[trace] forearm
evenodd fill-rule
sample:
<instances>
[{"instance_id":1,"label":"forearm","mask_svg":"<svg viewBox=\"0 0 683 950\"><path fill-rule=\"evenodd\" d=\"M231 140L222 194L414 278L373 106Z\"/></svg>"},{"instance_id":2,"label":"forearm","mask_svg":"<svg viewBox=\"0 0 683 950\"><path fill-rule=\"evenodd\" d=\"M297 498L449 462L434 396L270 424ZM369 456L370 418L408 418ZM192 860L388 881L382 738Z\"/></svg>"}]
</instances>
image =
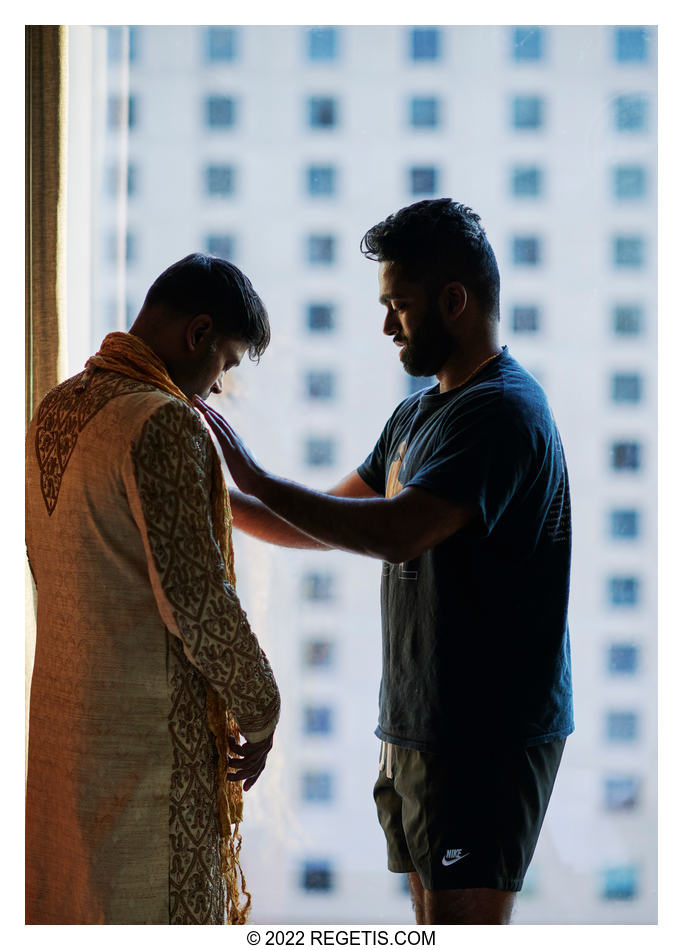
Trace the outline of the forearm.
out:
<instances>
[{"instance_id":1,"label":"forearm","mask_svg":"<svg viewBox=\"0 0 683 950\"><path fill-rule=\"evenodd\" d=\"M390 519L386 517L388 501L384 498L358 498L344 497L315 491L264 472L258 479L258 496L265 506L304 537L315 538L322 547L334 548L386 560L397 561L403 560L400 549L401 538L397 534Z\"/></svg>"},{"instance_id":2,"label":"forearm","mask_svg":"<svg viewBox=\"0 0 683 950\"><path fill-rule=\"evenodd\" d=\"M284 547L328 550L329 546L312 537L277 515L256 498L244 494L236 489L229 491L234 527L264 541Z\"/></svg>"}]
</instances>

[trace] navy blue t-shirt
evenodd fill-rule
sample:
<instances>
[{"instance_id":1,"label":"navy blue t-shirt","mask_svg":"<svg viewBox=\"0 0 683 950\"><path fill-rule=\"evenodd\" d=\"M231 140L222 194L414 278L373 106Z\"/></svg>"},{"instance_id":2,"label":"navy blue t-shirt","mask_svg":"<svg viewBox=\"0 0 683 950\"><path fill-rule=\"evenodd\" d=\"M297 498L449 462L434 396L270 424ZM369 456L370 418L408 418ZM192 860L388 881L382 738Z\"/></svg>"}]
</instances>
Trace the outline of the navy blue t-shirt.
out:
<instances>
[{"instance_id":1,"label":"navy blue t-shirt","mask_svg":"<svg viewBox=\"0 0 683 950\"><path fill-rule=\"evenodd\" d=\"M379 494L390 496L411 485L455 502L478 505L480 518L476 526L458 532L415 559L399 564L384 563L381 589L383 664L377 735L385 741L429 752L446 752L469 741L518 740L527 746L566 737L573 731L570 653L567 619L571 540L570 498L566 465L560 436L542 387L506 350L460 388L441 394L437 386L409 396L395 409L372 453L357 470L362 479Z\"/></svg>"}]
</instances>

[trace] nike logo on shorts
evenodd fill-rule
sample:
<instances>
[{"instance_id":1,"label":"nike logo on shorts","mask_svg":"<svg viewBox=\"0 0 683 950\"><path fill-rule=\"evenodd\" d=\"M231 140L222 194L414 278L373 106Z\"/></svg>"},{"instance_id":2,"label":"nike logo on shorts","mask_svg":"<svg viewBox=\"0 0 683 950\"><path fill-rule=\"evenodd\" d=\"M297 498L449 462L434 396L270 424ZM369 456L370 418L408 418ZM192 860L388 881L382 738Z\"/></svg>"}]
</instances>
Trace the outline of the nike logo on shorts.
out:
<instances>
[{"instance_id":1,"label":"nike logo on shorts","mask_svg":"<svg viewBox=\"0 0 683 950\"><path fill-rule=\"evenodd\" d=\"M462 849L451 849L446 851L442 859L442 864L447 867L468 856L469 853L463 853Z\"/></svg>"}]
</instances>

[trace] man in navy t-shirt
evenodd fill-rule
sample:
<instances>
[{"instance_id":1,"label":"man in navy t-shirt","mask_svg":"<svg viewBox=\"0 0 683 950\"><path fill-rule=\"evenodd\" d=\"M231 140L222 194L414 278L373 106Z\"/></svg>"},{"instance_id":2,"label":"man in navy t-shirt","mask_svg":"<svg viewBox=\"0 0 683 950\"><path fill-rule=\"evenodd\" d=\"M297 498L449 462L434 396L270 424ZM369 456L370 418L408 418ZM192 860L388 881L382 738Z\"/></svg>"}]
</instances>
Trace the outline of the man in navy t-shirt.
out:
<instances>
[{"instance_id":1,"label":"man in navy t-shirt","mask_svg":"<svg viewBox=\"0 0 683 950\"><path fill-rule=\"evenodd\" d=\"M239 492L231 492L236 526L273 543L304 547L339 548L384 560L381 594L383 661L377 734L382 741L379 776L373 793L386 837L389 869L408 874L418 923L507 923L535 848L567 736L573 731L569 637L567 623L571 537L569 486L561 440L542 388L499 342L499 275L496 259L476 213L448 199L434 199L407 206L365 233L362 253L379 263L380 302L386 309L383 331L400 347L399 359L411 376L436 376L439 383L407 398L396 408L366 462L328 493L320 493L273 476L258 465L228 423L202 403L200 407L216 433Z\"/></svg>"}]
</instances>

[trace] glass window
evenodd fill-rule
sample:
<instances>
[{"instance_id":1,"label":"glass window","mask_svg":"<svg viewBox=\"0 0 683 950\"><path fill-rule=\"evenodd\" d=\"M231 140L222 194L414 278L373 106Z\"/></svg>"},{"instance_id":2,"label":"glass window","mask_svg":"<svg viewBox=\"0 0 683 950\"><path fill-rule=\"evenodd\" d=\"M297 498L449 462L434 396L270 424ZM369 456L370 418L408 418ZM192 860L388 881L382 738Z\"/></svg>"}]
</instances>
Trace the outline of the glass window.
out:
<instances>
[{"instance_id":1,"label":"glass window","mask_svg":"<svg viewBox=\"0 0 683 950\"><path fill-rule=\"evenodd\" d=\"M223 26L207 27L206 38L206 56L209 62L226 62L235 60L237 56L237 30L231 27Z\"/></svg>"},{"instance_id":2,"label":"glass window","mask_svg":"<svg viewBox=\"0 0 683 950\"><path fill-rule=\"evenodd\" d=\"M312 61L331 61L337 58L337 30L332 27L321 27L307 30L308 44L308 58Z\"/></svg>"},{"instance_id":3,"label":"glass window","mask_svg":"<svg viewBox=\"0 0 683 950\"><path fill-rule=\"evenodd\" d=\"M608 588L609 600L612 605L617 606L632 607L638 604L640 597L640 587L638 578L630 576L619 576L609 578L608 583Z\"/></svg>"},{"instance_id":4,"label":"glass window","mask_svg":"<svg viewBox=\"0 0 683 950\"><path fill-rule=\"evenodd\" d=\"M335 99L331 97L322 97L318 96L309 98L308 103L309 126L316 128L329 128L334 127L337 123L337 103Z\"/></svg>"},{"instance_id":5,"label":"glass window","mask_svg":"<svg viewBox=\"0 0 683 950\"><path fill-rule=\"evenodd\" d=\"M331 332L335 326L334 309L332 305L316 303L308 305L306 313L306 322L308 330L315 333L324 333Z\"/></svg>"},{"instance_id":6,"label":"glass window","mask_svg":"<svg viewBox=\"0 0 683 950\"><path fill-rule=\"evenodd\" d=\"M330 802L333 798L333 778L331 773L323 771L309 771L302 774L302 797L304 801L311 802Z\"/></svg>"},{"instance_id":7,"label":"glass window","mask_svg":"<svg viewBox=\"0 0 683 950\"><path fill-rule=\"evenodd\" d=\"M336 170L334 167L325 165L312 165L307 168L306 177L306 182L308 194L315 196L331 196L335 194L336 188Z\"/></svg>"},{"instance_id":8,"label":"glass window","mask_svg":"<svg viewBox=\"0 0 683 950\"><path fill-rule=\"evenodd\" d=\"M134 26L122 27L115 27L111 26L107 28L107 54L109 62L114 63L121 62L123 51L124 34L123 30L127 28L129 49L128 54L129 62L135 62L139 61L140 44L140 29Z\"/></svg>"},{"instance_id":9,"label":"glass window","mask_svg":"<svg viewBox=\"0 0 683 950\"><path fill-rule=\"evenodd\" d=\"M333 264L335 256L335 240L333 236L329 235L308 235L307 252L308 262L314 264Z\"/></svg>"},{"instance_id":10,"label":"glass window","mask_svg":"<svg viewBox=\"0 0 683 950\"><path fill-rule=\"evenodd\" d=\"M533 333L538 332L540 325L540 311L538 306L514 306L512 309L512 327L515 332L528 333Z\"/></svg>"},{"instance_id":11,"label":"glass window","mask_svg":"<svg viewBox=\"0 0 683 950\"><path fill-rule=\"evenodd\" d=\"M527 26L522 27L514 27L512 30L512 55L514 60L522 62L537 61L543 59L543 32L539 27Z\"/></svg>"},{"instance_id":12,"label":"glass window","mask_svg":"<svg viewBox=\"0 0 683 950\"><path fill-rule=\"evenodd\" d=\"M303 868L301 880L301 886L304 891L311 892L330 892L335 888L334 873L330 861L306 861Z\"/></svg>"},{"instance_id":13,"label":"glass window","mask_svg":"<svg viewBox=\"0 0 683 950\"><path fill-rule=\"evenodd\" d=\"M439 29L422 27L412 29L410 36L410 52L411 58L415 61L420 61L437 60L440 55L440 34Z\"/></svg>"},{"instance_id":14,"label":"glass window","mask_svg":"<svg viewBox=\"0 0 683 950\"><path fill-rule=\"evenodd\" d=\"M617 509L610 512L610 537L617 539L632 539L638 537L640 532L640 517L638 511L631 509Z\"/></svg>"},{"instance_id":15,"label":"glass window","mask_svg":"<svg viewBox=\"0 0 683 950\"><path fill-rule=\"evenodd\" d=\"M637 646L633 644L618 643L609 645L607 666L609 674L634 674L637 672L639 663L639 651Z\"/></svg>"},{"instance_id":16,"label":"glass window","mask_svg":"<svg viewBox=\"0 0 683 950\"><path fill-rule=\"evenodd\" d=\"M309 572L303 578L302 593L305 600L320 602L328 602L335 599L335 578L333 574L316 572Z\"/></svg>"},{"instance_id":17,"label":"glass window","mask_svg":"<svg viewBox=\"0 0 683 950\"><path fill-rule=\"evenodd\" d=\"M420 128L433 128L438 126L440 121L439 116L439 101L436 97L431 96L427 97L413 97L410 101L410 123L413 127Z\"/></svg>"},{"instance_id":18,"label":"glass window","mask_svg":"<svg viewBox=\"0 0 683 950\"><path fill-rule=\"evenodd\" d=\"M605 779L604 790L604 798L605 808L609 811L631 810L637 806L640 794L640 783L637 778L630 776L611 776Z\"/></svg>"},{"instance_id":19,"label":"glass window","mask_svg":"<svg viewBox=\"0 0 683 950\"><path fill-rule=\"evenodd\" d=\"M305 449L305 460L307 465L315 467L325 467L332 466L335 461L335 444L334 439L327 437L313 437L306 440Z\"/></svg>"},{"instance_id":20,"label":"glass window","mask_svg":"<svg viewBox=\"0 0 683 950\"><path fill-rule=\"evenodd\" d=\"M623 900L627 901L635 899L638 895L638 876L636 868L629 866L607 868L603 873L602 896L604 900Z\"/></svg>"},{"instance_id":21,"label":"glass window","mask_svg":"<svg viewBox=\"0 0 683 950\"><path fill-rule=\"evenodd\" d=\"M422 167L414 167L410 169L410 191L412 195L434 195L437 191L437 182L438 174L436 168L429 166Z\"/></svg>"},{"instance_id":22,"label":"glass window","mask_svg":"<svg viewBox=\"0 0 683 950\"><path fill-rule=\"evenodd\" d=\"M639 373L617 373L612 376L612 401L619 402L637 403L641 401L642 395L642 379Z\"/></svg>"},{"instance_id":23,"label":"glass window","mask_svg":"<svg viewBox=\"0 0 683 950\"><path fill-rule=\"evenodd\" d=\"M643 324L643 307L639 305L634 305L616 305L613 309L612 313L613 319L613 326L615 334L621 336L634 336L638 335L642 332Z\"/></svg>"},{"instance_id":24,"label":"glass window","mask_svg":"<svg viewBox=\"0 0 683 950\"><path fill-rule=\"evenodd\" d=\"M521 197L525 197L529 196L536 197L540 195L542 190L542 173L541 169L535 166L518 166L512 169L512 193L516 196Z\"/></svg>"},{"instance_id":25,"label":"glass window","mask_svg":"<svg viewBox=\"0 0 683 950\"><path fill-rule=\"evenodd\" d=\"M137 127L139 119L137 98L133 95L129 96L127 100L123 97L117 94L109 96L108 100L107 115L107 122L109 129L114 130L120 128L124 120L124 110L127 105L128 115L128 128L131 130Z\"/></svg>"},{"instance_id":26,"label":"glass window","mask_svg":"<svg viewBox=\"0 0 683 950\"><path fill-rule=\"evenodd\" d=\"M207 194L214 196L226 196L234 194L235 180L235 175L233 165L210 165L205 168L205 183Z\"/></svg>"},{"instance_id":27,"label":"glass window","mask_svg":"<svg viewBox=\"0 0 683 950\"><path fill-rule=\"evenodd\" d=\"M540 238L528 236L530 237L517 237L513 238L513 262L515 265L528 266L536 266L540 263L541 255Z\"/></svg>"},{"instance_id":28,"label":"glass window","mask_svg":"<svg viewBox=\"0 0 683 950\"><path fill-rule=\"evenodd\" d=\"M615 59L619 62L645 62L648 58L648 44L649 32L645 27L631 26L614 28L614 47Z\"/></svg>"},{"instance_id":29,"label":"glass window","mask_svg":"<svg viewBox=\"0 0 683 950\"><path fill-rule=\"evenodd\" d=\"M613 192L615 197L620 200L631 199L639 199L645 197L646 191L646 172L644 167L636 165L626 165L624 166L617 166L613 171Z\"/></svg>"},{"instance_id":30,"label":"glass window","mask_svg":"<svg viewBox=\"0 0 683 950\"><path fill-rule=\"evenodd\" d=\"M616 130L621 131L643 131L647 128L648 114L648 101L643 95L620 95L614 99L614 115Z\"/></svg>"},{"instance_id":31,"label":"glass window","mask_svg":"<svg viewBox=\"0 0 683 950\"><path fill-rule=\"evenodd\" d=\"M615 442L611 448L611 467L615 469L638 470L641 464L641 448L640 443L634 442Z\"/></svg>"},{"instance_id":32,"label":"glass window","mask_svg":"<svg viewBox=\"0 0 683 950\"><path fill-rule=\"evenodd\" d=\"M210 255L222 258L226 260L232 260L235 255L235 240L232 235L222 234L209 234L206 239L206 252Z\"/></svg>"},{"instance_id":33,"label":"glass window","mask_svg":"<svg viewBox=\"0 0 683 950\"><path fill-rule=\"evenodd\" d=\"M637 738L638 726L638 717L636 713L632 711L611 711L607 713L606 722L607 737L609 742L632 742Z\"/></svg>"},{"instance_id":34,"label":"glass window","mask_svg":"<svg viewBox=\"0 0 683 950\"><path fill-rule=\"evenodd\" d=\"M116 162L108 167L106 175L106 191L112 197L118 195L119 185L119 166ZM128 198L133 197L138 193L139 187L137 166L130 164L127 165L126 183L126 187Z\"/></svg>"},{"instance_id":35,"label":"glass window","mask_svg":"<svg viewBox=\"0 0 683 950\"><path fill-rule=\"evenodd\" d=\"M544 125L544 104L542 99L537 96L518 96L513 99L512 110L512 123L514 128L522 130L539 129Z\"/></svg>"},{"instance_id":36,"label":"glass window","mask_svg":"<svg viewBox=\"0 0 683 950\"><path fill-rule=\"evenodd\" d=\"M639 268L643 267L645 258L644 241L642 237L638 236L618 236L613 239L613 263L615 267L624 268Z\"/></svg>"},{"instance_id":37,"label":"glass window","mask_svg":"<svg viewBox=\"0 0 683 950\"><path fill-rule=\"evenodd\" d=\"M330 669L334 664L334 643L327 639L314 639L304 643L304 665L309 668L314 669Z\"/></svg>"},{"instance_id":38,"label":"glass window","mask_svg":"<svg viewBox=\"0 0 683 950\"><path fill-rule=\"evenodd\" d=\"M332 371L324 370L316 370L307 373L305 379L306 393L309 398L315 400L331 400L335 397L336 383L335 375Z\"/></svg>"},{"instance_id":39,"label":"glass window","mask_svg":"<svg viewBox=\"0 0 683 950\"><path fill-rule=\"evenodd\" d=\"M305 734L312 735L327 735L331 733L333 729L333 720L332 709L327 706L306 706L303 711L303 730Z\"/></svg>"},{"instance_id":40,"label":"glass window","mask_svg":"<svg viewBox=\"0 0 683 950\"><path fill-rule=\"evenodd\" d=\"M205 103L205 117L207 126L211 128L228 128L234 126L235 122L236 107L235 100L230 97L213 95L206 98Z\"/></svg>"},{"instance_id":41,"label":"glass window","mask_svg":"<svg viewBox=\"0 0 683 950\"><path fill-rule=\"evenodd\" d=\"M113 231L107 234L105 241L105 258L110 263L116 263L119 253L119 237L117 232ZM131 264L135 262L138 256L138 243L135 235L127 231L125 238L125 258L126 264Z\"/></svg>"}]
</instances>

